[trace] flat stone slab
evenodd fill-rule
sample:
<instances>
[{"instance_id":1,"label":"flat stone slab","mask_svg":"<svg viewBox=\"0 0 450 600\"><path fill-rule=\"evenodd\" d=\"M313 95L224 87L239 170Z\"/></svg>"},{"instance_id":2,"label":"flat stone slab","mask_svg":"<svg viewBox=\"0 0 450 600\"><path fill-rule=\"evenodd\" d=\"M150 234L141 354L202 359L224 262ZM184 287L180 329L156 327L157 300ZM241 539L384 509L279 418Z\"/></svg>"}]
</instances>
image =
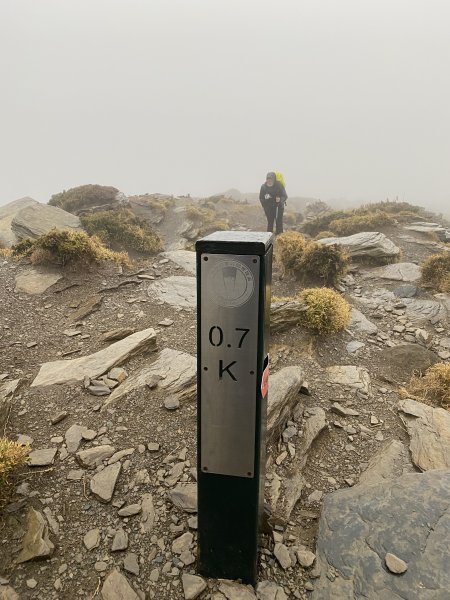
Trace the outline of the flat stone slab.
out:
<instances>
[{"instance_id":1,"label":"flat stone slab","mask_svg":"<svg viewBox=\"0 0 450 600\"><path fill-rule=\"evenodd\" d=\"M102 596L102 600L140 600L139 596L133 589L125 576L115 569L108 575L103 584L101 592Z\"/></svg>"},{"instance_id":2,"label":"flat stone slab","mask_svg":"<svg viewBox=\"0 0 450 600\"><path fill-rule=\"evenodd\" d=\"M107 372L113 367L121 364L133 355L146 351L154 350L156 346L156 335L153 327L131 335L119 341L112 344L106 348L91 355L70 360L61 360L43 364L31 387L83 382L85 377L94 379Z\"/></svg>"},{"instance_id":3,"label":"flat stone slab","mask_svg":"<svg viewBox=\"0 0 450 600\"><path fill-rule=\"evenodd\" d=\"M314 584L311 600L447 600L450 587L450 548L448 542L450 538L450 470L443 471L435 470L420 474L408 474L379 484L361 485L327 495L323 505L316 551L316 565L320 575ZM393 574L385 566L386 553L393 554L408 565L407 571L400 575ZM337 573L337 577L328 577L331 569Z\"/></svg>"},{"instance_id":4,"label":"flat stone slab","mask_svg":"<svg viewBox=\"0 0 450 600\"><path fill-rule=\"evenodd\" d=\"M48 534L48 527L46 521L40 512L31 507L27 513L26 528L26 532L22 542L22 548L17 560L18 563L28 562L27 561L45 558L49 557L53 553L54 545L50 540Z\"/></svg>"},{"instance_id":5,"label":"flat stone slab","mask_svg":"<svg viewBox=\"0 0 450 600\"><path fill-rule=\"evenodd\" d=\"M82 230L81 221L78 217L60 208L46 204L36 203L24 207L16 213L11 222L11 228L14 234L20 239L35 239L40 236L47 233L52 229L73 229Z\"/></svg>"},{"instance_id":6,"label":"flat stone slab","mask_svg":"<svg viewBox=\"0 0 450 600\"><path fill-rule=\"evenodd\" d=\"M115 389L105 402L104 407L108 406L115 402L119 399L137 389L150 385L163 390L167 396L173 396L180 400L184 400L195 396L196 388L196 375L197 363L195 357L183 352L177 350L166 348L159 353L153 363L149 366L142 369L134 375L130 375L120 386Z\"/></svg>"},{"instance_id":7,"label":"flat stone slab","mask_svg":"<svg viewBox=\"0 0 450 600\"><path fill-rule=\"evenodd\" d=\"M47 449L43 449L31 451L29 455L28 466L33 467L43 466L47 466L53 464L57 452L57 448L49 448Z\"/></svg>"},{"instance_id":8,"label":"flat stone slab","mask_svg":"<svg viewBox=\"0 0 450 600\"><path fill-rule=\"evenodd\" d=\"M183 250L173 250L161 253L161 257L162 256L169 259L176 264L181 267L186 271L194 275L196 274L196 253L191 251Z\"/></svg>"},{"instance_id":9,"label":"flat stone slab","mask_svg":"<svg viewBox=\"0 0 450 600\"><path fill-rule=\"evenodd\" d=\"M411 399L406 399L399 402L399 410L400 416L408 431L410 438L410 449L413 462L417 467L423 471L434 469L450 469L450 412L441 408L434 408Z\"/></svg>"},{"instance_id":10,"label":"flat stone slab","mask_svg":"<svg viewBox=\"0 0 450 600\"><path fill-rule=\"evenodd\" d=\"M448 310L444 304L438 301L412 298L404 298L403 301L406 306L405 310L406 314L414 324L422 324L434 319L442 321L446 320L448 316Z\"/></svg>"},{"instance_id":11,"label":"flat stone slab","mask_svg":"<svg viewBox=\"0 0 450 600\"><path fill-rule=\"evenodd\" d=\"M358 484L373 484L393 479L414 470L409 455L407 447L402 443L396 440L391 440L376 452L369 461L367 468L361 475Z\"/></svg>"},{"instance_id":12,"label":"flat stone slab","mask_svg":"<svg viewBox=\"0 0 450 600\"><path fill-rule=\"evenodd\" d=\"M439 361L438 356L433 352L417 344L403 344L390 348L384 348L380 353L380 357L383 367L383 375L390 381L401 383L409 381L413 373L423 373L431 366Z\"/></svg>"},{"instance_id":13,"label":"flat stone slab","mask_svg":"<svg viewBox=\"0 0 450 600\"><path fill-rule=\"evenodd\" d=\"M300 323L303 313L306 309L305 304L295 300L289 300L287 301L281 301L272 303L270 313L270 328L272 333L289 329L296 326Z\"/></svg>"},{"instance_id":14,"label":"flat stone slab","mask_svg":"<svg viewBox=\"0 0 450 600\"><path fill-rule=\"evenodd\" d=\"M185 308L196 308L196 278L187 276L171 276L166 278L156 281L150 283L147 290L150 297L170 305Z\"/></svg>"},{"instance_id":15,"label":"flat stone slab","mask_svg":"<svg viewBox=\"0 0 450 600\"><path fill-rule=\"evenodd\" d=\"M366 368L349 365L339 365L326 368L327 379L332 383L357 389L367 394L370 394L370 376Z\"/></svg>"},{"instance_id":16,"label":"flat stone slab","mask_svg":"<svg viewBox=\"0 0 450 600\"><path fill-rule=\"evenodd\" d=\"M19 293L22 292L31 295L38 295L42 294L62 278L61 274L57 272L43 269L43 268L38 269L30 268L17 275L15 279L15 292Z\"/></svg>"},{"instance_id":17,"label":"flat stone slab","mask_svg":"<svg viewBox=\"0 0 450 600\"><path fill-rule=\"evenodd\" d=\"M363 232L344 237L337 237L325 238L318 240L318 244L331 245L336 244L344 247L349 256L354 258L361 257L383 258L396 257L400 255L400 249L388 238L383 234L379 232Z\"/></svg>"},{"instance_id":18,"label":"flat stone slab","mask_svg":"<svg viewBox=\"0 0 450 600\"><path fill-rule=\"evenodd\" d=\"M418 281L421 277L421 270L419 266L414 263L396 263L373 269L364 273L364 278L367 279L376 278L407 282L413 282Z\"/></svg>"},{"instance_id":19,"label":"flat stone slab","mask_svg":"<svg viewBox=\"0 0 450 600\"><path fill-rule=\"evenodd\" d=\"M118 462L114 464L106 467L92 478L90 482L90 488L93 495L102 502L106 503L110 501L114 493L115 486L121 470L121 463Z\"/></svg>"}]
</instances>

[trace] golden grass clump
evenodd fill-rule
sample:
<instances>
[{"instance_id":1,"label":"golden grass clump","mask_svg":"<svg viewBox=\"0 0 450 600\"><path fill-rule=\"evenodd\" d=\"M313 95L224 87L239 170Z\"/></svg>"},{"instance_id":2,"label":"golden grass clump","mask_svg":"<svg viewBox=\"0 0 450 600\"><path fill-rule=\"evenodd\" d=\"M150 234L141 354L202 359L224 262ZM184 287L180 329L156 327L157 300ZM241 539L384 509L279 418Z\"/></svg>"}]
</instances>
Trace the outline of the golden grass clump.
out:
<instances>
[{"instance_id":1,"label":"golden grass clump","mask_svg":"<svg viewBox=\"0 0 450 600\"><path fill-rule=\"evenodd\" d=\"M433 402L445 408L450 408L450 364L438 363L426 369L424 376L420 377L416 375L412 377L408 387L407 392L424 400L428 403Z\"/></svg>"},{"instance_id":2,"label":"golden grass clump","mask_svg":"<svg viewBox=\"0 0 450 600\"><path fill-rule=\"evenodd\" d=\"M156 253L162 250L162 243L158 234L144 221L135 216L133 212L126 208L119 208L119 209L103 211L84 215L80 217L83 226L91 236L97 236L105 244L109 246L113 244L131 250L148 253Z\"/></svg>"},{"instance_id":3,"label":"golden grass clump","mask_svg":"<svg viewBox=\"0 0 450 600\"><path fill-rule=\"evenodd\" d=\"M333 231L339 236L346 236L365 231L373 231L393 223L393 219L390 215L383 211L378 210L374 212L370 212L360 215L356 214L334 220L330 222L329 227Z\"/></svg>"},{"instance_id":4,"label":"golden grass clump","mask_svg":"<svg viewBox=\"0 0 450 600\"><path fill-rule=\"evenodd\" d=\"M7 258L11 257L12 255L12 251L10 248L6 248L4 243L0 240L0 257Z\"/></svg>"},{"instance_id":5,"label":"golden grass clump","mask_svg":"<svg viewBox=\"0 0 450 600\"><path fill-rule=\"evenodd\" d=\"M422 263L421 267L422 281L424 284L432 287L438 291L443 292L450 292L450 252L442 252L444 253L431 255Z\"/></svg>"},{"instance_id":6,"label":"golden grass clump","mask_svg":"<svg viewBox=\"0 0 450 600\"><path fill-rule=\"evenodd\" d=\"M315 236L315 240L319 240L332 237L336 237L334 233L331 231L330 231L325 230L320 232Z\"/></svg>"},{"instance_id":7,"label":"golden grass clump","mask_svg":"<svg viewBox=\"0 0 450 600\"><path fill-rule=\"evenodd\" d=\"M209 202L202 206L195 206L191 204L186 206L186 213L189 219L199 226L199 231L198 236L201 237L206 235L215 231L226 231L230 229L228 221L218 216L215 210L214 203Z\"/></svg>"},{"instance_id":8,"label":"golden grass clump","mask_svg":"<svg viewBox=\"0 0 450 600\"><path fill-rule=\"evenodd\" d=\"M319 281L326 285L335 285L341 277L345 275L348 263L348 258L342 248L336 245L326 246L311 240L307 240L299 233L290 231L282 234L277 239L277 259L285 271L291 273L301 280L306 280Z\"/></svg>"},{"instance_id":9,"label":"golden grass clump","mask_svg":"<svg viewBox=\"0 0 450 600\"><path fill-rule=\"evenodd\" d=\"M17 443L4 437L0 437L0 486L4 485L8 482L8 478L14 469L26 464L29 452L30 452L30 446Z\"/></svg>"},{"instance_id":10,"label":"golden grass clump","mask_svg":"<svg viewBox=\"0 0 450 600\"><path fill-rule=\"evenodd\" d=\"M55 206L77 215L80 211L96 206L108 205L116 202L116 198L119 191L117 188L110 186L105 186L94 184L88 184L69 189L57 194L53 195L49 201L50 205Z\"/></svg>"},{"instance_id":11,"label":"golden grass clump","mask_svg":"<svg viewBox=\"0 0 450 600\"><path fill-rule=\"evenodd\" d=\"M19 258L29 258L33 264L46 264L64 266L70 265L77 268L104 261L112 261L119 264L129 265L130 261L126 252L115 252L106 248L98 238L92 237L82 231L53 229L35 240L24 240L12 248L14 255Z\"/></svg>"},{"instance_id":12,"label":"golden grass clump","mask_svg":"<svg viewBox=\"0 0 450 600\"><path fill-rule=\"evenodd\" d=\"M309 288L302 291L297 295L297 299L305 304L306 308L301 317L301 325L319 334L332 334L342 330L347 326L350 320L351 312L351 308L348 302L337 292L328 288Z\"/></svg>"}]
</instances>

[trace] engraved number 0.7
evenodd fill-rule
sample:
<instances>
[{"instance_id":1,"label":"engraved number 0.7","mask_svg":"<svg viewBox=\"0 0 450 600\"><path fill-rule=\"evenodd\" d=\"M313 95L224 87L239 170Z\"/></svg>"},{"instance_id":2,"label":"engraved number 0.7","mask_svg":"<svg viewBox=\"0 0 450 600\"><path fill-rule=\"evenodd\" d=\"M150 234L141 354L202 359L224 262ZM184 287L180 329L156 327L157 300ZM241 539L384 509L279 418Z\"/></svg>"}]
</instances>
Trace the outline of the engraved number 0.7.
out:
<instances>
[{"instance_id":1,"label":"engraved number 0.7","mask_svg":"<svg viewBox=\"0 0 450 600\"><path fill-rule=\"evenodd\" d=\"M217 347L221 346L224 340L224 336L222 328L216 325L215 325L210 328L209 333L209 341L212 346ZM241 349L245 338L250 330L245 328L235 328L235 331L241 332L241 336L238 344L238 348Z\"/></svg>"}]
</instances>

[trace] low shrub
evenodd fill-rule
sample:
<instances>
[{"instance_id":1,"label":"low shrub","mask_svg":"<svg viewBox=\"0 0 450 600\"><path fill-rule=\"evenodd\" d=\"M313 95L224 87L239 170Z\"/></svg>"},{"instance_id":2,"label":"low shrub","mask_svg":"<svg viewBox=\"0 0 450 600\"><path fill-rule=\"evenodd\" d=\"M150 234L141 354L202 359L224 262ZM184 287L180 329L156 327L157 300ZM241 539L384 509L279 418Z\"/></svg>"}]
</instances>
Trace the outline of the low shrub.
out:
<instances>
[{"instance_id":1,"label":"low shrub","mask_svg":"<svg viewBox=\"0 0 450 600\"><path fill-rule=\"evenodd\" d=\"M421 268L422 280L423 284L430 286L441 292L450 292L450 252L442 252L444 253L431 255L422 263Z\"/></svg>"},{"instance_id":2,"label":"low shrub","mask_svg":"<svg viewBox=\"0 0 450 600\"><path fill-rule=\"evenodd\" d=\"M162 243L160 238L156 232L144 221L135 216L132 211L126 208L118 208L120 209L104 211L83 215L80 218L83 226L91 236L95 235L105 244L109 246L113 244L126 249L149 253L156 253L162 250Z\"/></svg>"},{"instance_id":3,"label":"low shrub","mask_svg":"<svg viewBox=\"0 0 450 600\"><path fill-rule=\"evenodd\" d=\"M297 214L293 212L287 210L284 214L284 223L289 226L293 226L293 225L297 224Z\"/></svg>"},{"instance_id":4,"label":"low shrub","mask_svg":"<svg viewBox=\"0 0 450 600\"><path fill-rule=\"evenodd\" d=\"M30 450L30 446L26 445L25 446L4 437L0 437L0 487L4 486L8 482L8 478L12 471L26 463Z\"/></svg>"},{"instance_id":5,"label":"low shrub","mask_svg":"<svg viewBox=\"0 0 450 600\"><path fill-rule=\"evenodd\" d=\"M376 211L361 215L355 215L333 220L329 225L330 229L335 232L337 236L346 236L365 231L375 231L382 227L392 224L394 222L392 217L383 211Z\"/></svg>"},{"instance_id":6,"label":"low shrub","mask_svg":"<svg viewBox=\"0 0 450 600\"><path fill-rule=\"evenodd\" d=\"M437 363L426 370L425 374L421 377L414 375L411 380L407 390L410 394L417 396L426 401L435 403L446 408L450 408L450 364L441 363Z\"/></svg>"},{"instance_id":7,"label":"low shrub","mask_svg":"<svg viewBox=\"0 0 450 600\"><path fill-rule=\"evenodd\" d=\"M315 236L315 240L319 240L332 237L336 237L334 233L331 231L321 231Z\"/></svg>"},{"instance_id":8,"label":"low shrub","mask_svg":"<svg viewBox=\"0 0 450 600\"><path fill-rule=\"evenodd\" d=\"M110 186L105 186L94 184L88 184L69 189L52 196L48 203L53 206L55 206L77 215L81 210L96 206L101 206L114 203L116 202L116 197L119 192L117 188Z\"/></svg>"},{"instance_id":9,"label":"low shrub","mask_svg":"<svg viewBox=\"0 0 450 600\"><path fill-rule=\"evenodd\" d=\"M326 246L311 240L306 240L300 233L294 232L286 232L277 237L277 259L280 263L285 271L291 273L300 280L320 281L323 285L335 285L341 277L345 275L348 263L348 258L342 248L336 245Z\"/></svg>"},{"instance_id":10,"label":"low shrub","mask_svg":"<svg viewBox=\"0 0 450 600\"><path fill-rule=\"evenodd\" d=\"M6 248L5 244L0 240L0 257L8 258L9 257L12 255L12 251L10 248Z\"/></svg>"},{"instance_id":11,"label":"low shrub","mask_svg":"<svg viewBox=\"0 0 450 600\"><path fill-rule=\"evenodd\" d=\"M230 229L228 221L218 216L213 205L210 201L209 204L201 207L192 205L192 204L186 206L186 213L189 219L199 226L199 238L215 231L226 231Z\"/></svg>"},{"instance_id":12,"label":"low shrub","mask_svg":"<svg viewBox=\"0 0 450 600\"><path fill-rule=\"evenodd\" d=\"M97 237L91 237L85 232L73 230L60 230L54 229L34 240L25 240L14 246L12 250L16 258L29 258L33 264L46 264L64 266L70 265L77 268L104 261L111 261L121 264L129 264L129 256L124 252L114 252L105 247Z\"/></svg>"},{"instance_id":13,"label":"low shrub","mask_svg":"<svg viewBox=\"0 0 450 600\"><path fill-rule=\"evenodd\" d=\"M309 288L302 291L295 298L305 304L306 310L301 313L301 325L319 334L333 334L345 328L348 324L350 320L351 308L348 302L337 292L328 288Z\"/></svg>"}]
</instances>

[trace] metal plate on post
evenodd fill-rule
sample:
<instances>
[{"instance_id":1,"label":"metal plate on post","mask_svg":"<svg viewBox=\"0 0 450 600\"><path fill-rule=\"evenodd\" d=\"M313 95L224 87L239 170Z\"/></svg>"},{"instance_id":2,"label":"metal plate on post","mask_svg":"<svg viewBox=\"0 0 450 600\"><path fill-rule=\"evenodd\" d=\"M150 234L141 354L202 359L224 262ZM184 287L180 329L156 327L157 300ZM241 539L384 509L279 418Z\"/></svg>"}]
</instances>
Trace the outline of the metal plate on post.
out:
<instances>
[{"instance_id":1,"label":"metal plate on post","mask_svg":"<svg viewBox=\"0 0 450 600\"><path fill-rule=\"evenodd\" d=\"M257 391L257 358L260 257L251 255L203 254L201 258L201 374L200 378L201 398L201 468L204 472L241 477L254 477L255 451L255 427Z\"/></svg>"}]
</instances>

